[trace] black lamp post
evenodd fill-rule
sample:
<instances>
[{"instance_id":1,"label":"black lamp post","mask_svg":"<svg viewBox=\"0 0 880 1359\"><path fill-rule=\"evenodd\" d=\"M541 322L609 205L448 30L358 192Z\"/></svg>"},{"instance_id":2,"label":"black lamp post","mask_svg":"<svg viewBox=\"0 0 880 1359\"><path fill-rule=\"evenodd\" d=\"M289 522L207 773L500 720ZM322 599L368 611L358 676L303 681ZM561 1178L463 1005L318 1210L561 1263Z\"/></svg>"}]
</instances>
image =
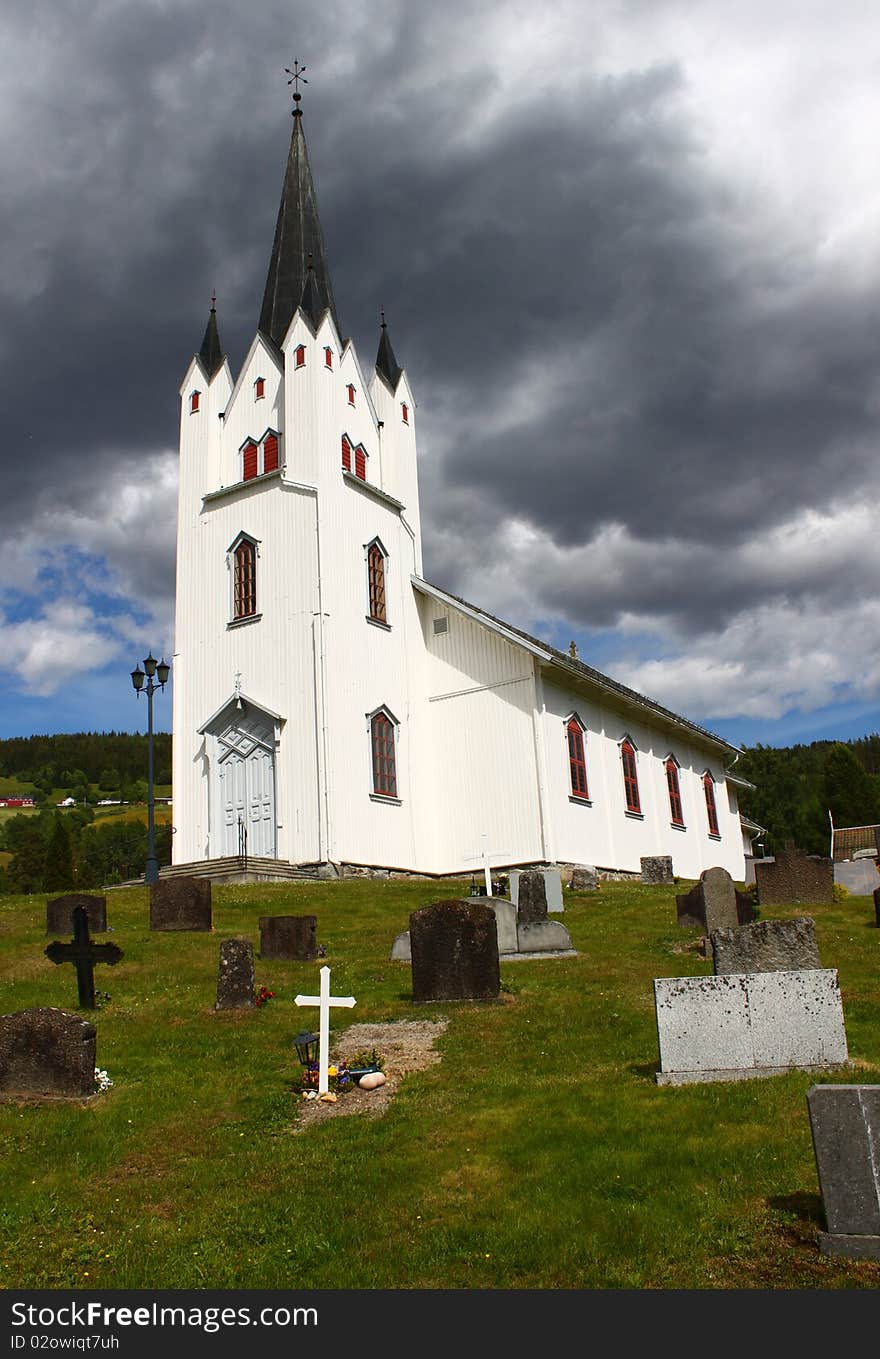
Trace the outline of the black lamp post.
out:
<instances>
[{"instance_id":1,"label":"black lamp post","mask_svg":"<svg viewBox=\"0 0 880 1359\"><path fill-rule=\"evenodd\" d=\"M170 667L164 660L157 662L151 653L143 662L143 670L138 666L131 673L131 680L136 693L146 692L148 703L148 854L145 870L145 884L157 883L159 875L155 847L153 767L153 694L157 688L164 689L170 675Z\"/></svg>"}]
</instances>

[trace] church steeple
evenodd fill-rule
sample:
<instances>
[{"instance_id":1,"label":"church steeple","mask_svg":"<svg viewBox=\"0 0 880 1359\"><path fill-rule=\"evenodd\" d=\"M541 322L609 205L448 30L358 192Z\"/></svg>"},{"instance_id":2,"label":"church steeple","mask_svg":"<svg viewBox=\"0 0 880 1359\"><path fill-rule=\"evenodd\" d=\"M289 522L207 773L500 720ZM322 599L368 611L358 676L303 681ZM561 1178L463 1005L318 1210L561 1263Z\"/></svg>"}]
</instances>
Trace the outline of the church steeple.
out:
<instances>
[{"instance_id":1,"label":"church steeple","mask_svg":"<svg viewBox=\"0 0 880 1359\"><path fill-rule=\"evenodd\" d=\"M301 97L298 93L293 97L297 102L293 115L294 122L278 217L258 329L280 347L298 306L307 302L311 320L315 323L328 307L341 335L326 257L315 192L302 126L302 114L298 102ZM316 307L318 316L311 314Z\"/></svg>"},{"instance_id":2,"label":"church steeple","mask_svg":"<svg viewBox=\"0 0 880 1359\"><path fill-rule=\"evenodd\" d=\"M198 356L210 382L222 366L225 357L219 335L216 314L216 296L214 296L206 328Z\"/></svg>"},{"instance_id":3,"label":"church steeple","mask_svg":"<svg viewBox=\"0 0 880 1359\"><path fill-rule=\"evenodd\" d=\"M396 389L402 370L396 360L388 334L384 312L382 310L381 331L376 363L376 368L380 375L384 377L393 391Z\"/></svg>"}]
</instances>

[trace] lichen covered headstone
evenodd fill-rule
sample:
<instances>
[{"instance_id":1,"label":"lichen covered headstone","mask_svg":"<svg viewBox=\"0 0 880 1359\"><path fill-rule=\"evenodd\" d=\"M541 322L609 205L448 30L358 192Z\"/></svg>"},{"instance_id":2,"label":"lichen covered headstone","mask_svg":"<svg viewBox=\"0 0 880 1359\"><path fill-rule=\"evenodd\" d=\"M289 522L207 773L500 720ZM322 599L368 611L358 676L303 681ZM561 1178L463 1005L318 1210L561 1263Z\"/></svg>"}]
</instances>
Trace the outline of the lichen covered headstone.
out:
<instances>
[{"instance_id":1,"label":"lichen covered headstone","mask_svg":"<svg viewBox=\"0 0 880 1359\"><path fill-rule=\"evenodd\" d=\"M160 879L150 887L150 929L156 931L210 931L212 927L211 880L197 877L185 877L177 879Z\"/></svg>"},{"instance_id":2,"label":"lichen covered headstone","mask_svg":"<svg viewBox=\"0 0 880 1359\"><path fill-rule=\"evenodd\" d=\"M86 911L90 933L107 931L106 897L80 893L72 893L47 900L46 909L46 933L52 935L69 935L73 933L73 911L78 906L82 906Z\"/></svg>"},{"instance_id":3,"label":"lichen covered headstone","mask_svg":"<svg viewBox=\"0 0 880 1359\"><path fill-rule=\"evenodd\" d=\"M412 963L413 1003L464 1000L496 1000L500 993L500 973L496 917L491 907L465 898L438 901L410 914L410 943Z\"/></svg>"},{"instance_id":4,"label":"lichen covered headstone","mask_svg":"<svg viewBox=\"0 0 880 1359\"><path fill-rule=\"evenodd\" d=\"M255 1007L254 962L253 946L250 940L235 938L221 941L218 974L216 1010L251 1008Z\"/></svg>"},{"instance_id":5,"label":"lichen covered headstone","mask_svg":"<svg viewBox=\"0 0 880 1359\"><path fill-rule=\"evenodd\" d=\"M0 1016L0 1098L13 1099L18 1096L34 1096L64 1098L85 1098L95 1095L96 1030L94 1025L81 1017L53 1007L42 1007Z\"/></svg>"},{"instance_id":6,"label":"lichen covered headstone","mask_svg":"<svg viewBox=\"0 0 880 1359\"><path fill-rule=\"evenodd\" d=\"M260 936L260 958L302 961L313 961L318 955L316 938L317 920L315 915L303 916L264 916L259 918Z\"/></svg>"}]
</instances>

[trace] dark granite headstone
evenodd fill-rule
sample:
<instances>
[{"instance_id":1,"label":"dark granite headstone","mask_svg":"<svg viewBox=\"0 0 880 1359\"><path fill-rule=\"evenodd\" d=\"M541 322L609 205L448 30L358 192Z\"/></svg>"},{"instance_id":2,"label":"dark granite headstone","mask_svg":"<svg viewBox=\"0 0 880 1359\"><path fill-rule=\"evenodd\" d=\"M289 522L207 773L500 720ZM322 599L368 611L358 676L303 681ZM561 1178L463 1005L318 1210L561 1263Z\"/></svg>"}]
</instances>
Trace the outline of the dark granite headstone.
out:
<instances>
[{"instance_id":1,"label":"dark granite headstone","mask_svg":"<svg viewBox=\"0 0 880 1359\"><path fill-rule=\"evenodd\" d=\"M0 1016L0 1099L32 1095L74 1098L92 1097L95 1093L96 1030L93 1024L80 1017L52 1007L43 1007Z\"/></svg>"},{"instance_id":2,"label":"dark granite headstone","mask_svg":"<svg viewBox=\"0 0 880 1359\"><path fill-rule=\"evenodd\" d=\"M451 899L436 902L412 913L410 917L410 940L414 1003L462 1000L495 1000L500 994L500 973L496 918L491 907L471 900Z\"/></svg>"},{"instance_id":3,"label":"dark granite headstone","mask_svg":"<svg viewBox=\"0 0 880 1359\"><path fill-rule=\"evenodd\" d=\"M807 1092L808 1110L827 1230L818 1235L821 1253L861 1259L880 1259L880 1085L816 1085Z\"/></svg>"},{"instance_id":4,"label":"dark granite headstone","mask_svg":"<svg viewBox=\"0 0 880 1359\"><path fill-rule=\"evenodd\" d=\"M548 910L545 878L542 872L530 870L521 872L518 881L517 918L518 925L529 925L546 919Z\"/></svg>"},{"instance_id":5,"label":"dark granite headstone","mask_svg":"<svg viewBox=\"0 0 880 1359\"><path fill-rule=\"evenodd\" d=\"M699 881L688 893L676 896L678 924L685 927L702 929L708 936L718 929L731 928L751 923L754 918L754 905L749 894L738 892L729 873L723 867L713 867L703 871Z\"/></svg>"},{"instance_id":6,"label":"dark granite headstone","mask_svg":"<svg viewBox=\"0 0 880 1359\"><path fill-rule=\"evenodd\" d=\"M761 921L741 927L717 929L711 933L714 973L721 975L821 969L821 965L814 921L807 916L788 920Z\"/></svg>"},{"instance_id":7,"label":"dark granite headstone","mask_svg":"<svg viewBox=\"0 0 880 1359\"><path fill-rule=\"evenodd\" d=\"M212 930L211 880L194 877L185 877L177 879L161 879L150 887L150 929L158 931L208 931Z\"/></svg>"},{"instance_id":8,"label":"dark granite headstone","mask_svg":"<svg viewBox=\"0 0 880 1359\"><path fill-rule=\"evenodd\" d=\"M773 862L755 861L755 871L759 904L825 904L833 902L833 863L831 858L804 854L789 843L785 848L777 851Z\"/></svg>"},{"instance_id":9,"label":"dark granite headstone","mask_svg":"<svg viewBox=\"0 0 880 1359\"><path fill-rule=\"evenodd\" d=\"M254 960L253 946L250 940L235 938L221 941L218 975L216 1010L250 1008L255 1007Z\"/></svg>"},{"instance_id":10,"label":"dark granite headstone","mask_svg":"<svg viewBox=\"0 0 880 1359\"><path fill-rule=\"evenodd\" d=\"M76 906L83 906L87 914L90 933L103 932L107 931L106 897L77 893L57 897L49 900L46 907L47 935L69 935L73 933L73 911Z\"/></svg>"},{"instance_id":11,"label":"dark granite headstone","mask_svg":"<svg viewBox=\"0 0 880 1359\"><path fill-rule=\"evenodd\" d=\"M878 887L873 894L876 924L880 929L880 887Z\"/></svg>"},{"instance_id":12,"label":"dark granite headstone","mask_svg":"<svg viewBox=\"0 0 880 1359\"><path fill-rule=\"evenodd\" d=\"M670 884L674 882L673 865L671 856L648 856L640 858L641 874L641 882L651 884Z\"/></svg>"},{"instance_id":13,"label":"dark granite headstone","mask_svg":"<svg viewBox=\"0 0 880 1359\"><path fill-rule=\"evenodd\" d=\"M302 961L310 961L318 958L316 937L317 919L315 915L301 916L265 916L259 918L260 938L260 958L267 958Z\"/></svg>"}]
</instances>

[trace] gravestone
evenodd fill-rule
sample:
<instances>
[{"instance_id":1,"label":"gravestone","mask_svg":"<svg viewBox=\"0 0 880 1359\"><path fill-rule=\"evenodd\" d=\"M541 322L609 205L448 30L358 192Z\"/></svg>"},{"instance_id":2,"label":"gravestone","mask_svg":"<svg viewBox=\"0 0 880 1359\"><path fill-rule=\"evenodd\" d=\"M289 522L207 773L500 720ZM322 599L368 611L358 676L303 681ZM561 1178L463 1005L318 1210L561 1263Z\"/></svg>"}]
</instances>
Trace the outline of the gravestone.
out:
<instances>
[{"instance_id":1,"label":"gravestone","mask_svg":"<svg viewBox=\"0 0 880 1359\"><path fill-rule=\"evenodd\" d=\"M114 943L95 944L90 938L87 913L84 907L76 906L73 910L73 940L69 944L54 940L43 952L55 965L70 961L76 969L78 989L78 1001L81 1008L95 1009L94 968L96 963L116 964L123 956L122 950Z\"/></svg>"},{"instance_id":2,"label":"gravestone","mask_svg":"<svg viewBox=\"0 0 880 1359\"><path fill-rule=\"evenodd\" d=\"M509 872L509 888L510 898L519 913L521 884L524 877L528 877L530 881L539 876L543 880L544 896L544 913L538 918L543 918L548 913L564 913L564 906L562 896L562 875L558 868L537 868L539 869L522 870L514 869ZM526 888L527 892L532 892L534 888Z\"/></svg>"},{"instance_id":3,"label":"gravestone","mask_svg":"<svg viewBox=\"0 0 880 1359\"><path fill-rule=\"evenodd\" d=\"M875 922L878 928L880 928L880 887L873 892L873 897L875 912Z\"/></svg>"},{"instance_id":4,"label":"gravestone","mask_svg":"<svg viewBox=\"0 0 880 1359\"><path fill-rule=\"evenodd\" d=\"M843 885L851 895L864 896L872 896L876 889L880 888L880 879L878 875L877 860L871 857L849 861L837 862L833 865L833 883Z\"/></svg>"},{"instance_id":5,"label":"gravestone","mask_svg":"<svg viewBox=\"0 0 880 1359\"><path fill-rule=\"evenodd\" d=\"M640 858L641 874L641 882L649 884L670 884L674 882L673 865L671 856L648 856Z\"/></svg>"},{"instance_id":6,"label":"gravestone","mask_svg":"<svg viewBox=\"0 0 880 1359\"><path fill-rule=\"evenodd\" d=\"M718 929L711 933L714 974L720 975L820 969L821 965L814 921L807 916L789 920L760 921L746 926Z\"/></svg>"},{"instance_id":7,"label":"gravestone","mask_svg":"<svg viewBox=\"0 0 880 1359\"><path fill-rule=\"evenodd\" d=\"M315 915L304 916L265 916L259 918L260 938L260 957L266 958L301 961L313 961L318 955L316 937L317 919Z\"/></svg>"},{"instance_id":8,"label":"gravestone","mask_svg":"<svg viewBox=\"0 0 880 1359\"><path fill-rule=\"evenodd\" d=\"M73 893L47 900L46 913L47 935L73 934L73 911L76 906L81 906L86 910L89 927L92 933L107 931L106 897L77 893Z\"/></svg>"},{"instance_id":9,"label":"gravestone","mask_svg":"<svg viewBox=\"0 0 880 1359\"><path fill-rule=\"evenodd\" d=\"M410 942L412 963L413 1003L464 1000L496 1000L500 992L500 974L496 918L492 908L471 900L450 899L439 901L413 912L410 917Z\"/></svg>"},{"instance_id":10,"label":"gravestone","mask_svg":"<svg viewBox=\"0 0 880 1359\"><path fill-rule=\"evenodd\" d=\"M530 924L547 919L547 896L545 880L543 874L534 870L519 872L516 905L518 926Z\"/></svg>"},{"instance_id":11,"label":"gravestone","mask_svg":"<svg viewBox=\"0 0 880 1359\"><path fill-rule=\"evenodd\" d=\"M773 862L756 861L755 868L759 904L827 904L833 902L833 864L831 858L809 855L797 850L790 841L784 849L778 850Z\"/></svg>"},{"instance_id":12,"label":"gravestone","mask_svg":"<svg viewBox=\"0 0 880 1359\"><path fill-rule=\"evenodd\" d=\"M211 880L197 877L185 877L177 879L160 879L150 887L150 929L156 931L210 931L212 927Z\"/></svg>"},{"instance_id":13,"label":"gravestone","mask_svg":"<svg viewBox=\"0 0 880 1359\"><path fill-rule=\"evenodd\" d=\"M816 969L756 974L656 979L654 983L656 1016L661 1068L655 1077L658 1085L735 1080L778 1074L791 1069L815 1070L845 1065L848 1059L841 997L836 969Z\"/></svg>"},{"instance_id":14,"label":"gravestone","mask_svg":"<svg viewBox=\"0 0 880 1359\"><path fill-rule=\"evenodd\" d=\"M251 1008L255 1007L254 968L253 946L250 940L235 938L221 941L218 974L216 1010Z\"/></svg>"},{"instance_id":15,"label":"gravestone","mask_svg":"<svg viewBox=\"0 0 880 1359\"><path fill-rule=\"evenodd\" d=\"M599 884L598 872L595 867L586 865L579 865L572 870L570 889L578 892L598 890Z\"/></svg>"},{"instance_id":16,"label":"gravestone","mask_svg":"<svg viewBox=\"0 0 880 1359\"><path fill-rule=\"evenodd\" d=\"M36 1096L81 1099L95 1095L96 1029L92 1023L58 1008L43 1007L0 1016L0 1099L14 1099L19 1096Z\"/></svg>"},{"instance_id":17,"label":"gravestone","mask_svg":"<svg viewBox=\"0 0 880 1359\"><path fill-rule=\"evenodd\" d=\"M754 918L754 905L749 894L738 892L728 871L721 867L713 867L703 871L697 884L688 893L676 896L678 924L683 927L700 928L708 936L718 929L731 928L750 923Z\"/></svg>"},{"instance_id":18,"label":"gravestone","mask_svg":"<svg viewBox=\"0 0 880 1359\"><path fill-rule=\"evenodd\" d=\"M862 1259L880 1259L880 1085L815 1085L807 1093L808 1110L827 1231L819 1233L818 1243L822 1254Z\"/></svg>"}]
</instances>

